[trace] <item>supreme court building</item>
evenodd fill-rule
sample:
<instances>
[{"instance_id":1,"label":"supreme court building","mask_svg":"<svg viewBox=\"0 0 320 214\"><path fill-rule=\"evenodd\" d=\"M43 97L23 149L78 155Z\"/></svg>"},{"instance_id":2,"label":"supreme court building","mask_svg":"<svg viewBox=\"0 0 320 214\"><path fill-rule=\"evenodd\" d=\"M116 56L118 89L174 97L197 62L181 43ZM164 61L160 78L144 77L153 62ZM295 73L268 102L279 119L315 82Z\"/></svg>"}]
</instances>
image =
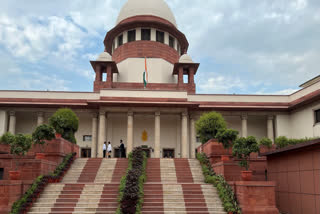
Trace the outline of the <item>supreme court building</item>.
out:
<instances>
[{"instance_id":1,"label":"supreme court building","mask_svg":"<svg viewBox=\"0 0 320 214\"><path fill-rule=\"evenodd\" d=\"M95 61L91 61L92 70L95 74L95 80L93 84L93 92L11 91L4 90L0 92L0 135L8 131L12 133L31 133L39 125L48 122L48 118L59 108L66 107L73 109L79 118L79 129L76 134L77 142L81 148L83 157L102 157L102 147L104 141L111 142L114 149L113 155L117 155L116 149L122 138L128 153L134 147L142 145L149 149L150 157L158 157L195 158L195 149L199 144L195 130L195 123L202 113L210 111L217 111L222 113L229 127L238 130L241 136L254 136L258 138L267 137L273 139L278 136L285 136L295 138L320 136L320 76L313 79L301 85L301 90L291 95L239 95L197 94L194 78L200 70L198 62L194 62L188 54L189 43L185 35L178 28L174 15L164 0L128 0L121 10L114 28L107 32L104 42L105 52L101 53ZM143 85L143 73L145 69L145 57L147 57L147 66L149 75L147 87Z\"/></svg>"}]
</instances>

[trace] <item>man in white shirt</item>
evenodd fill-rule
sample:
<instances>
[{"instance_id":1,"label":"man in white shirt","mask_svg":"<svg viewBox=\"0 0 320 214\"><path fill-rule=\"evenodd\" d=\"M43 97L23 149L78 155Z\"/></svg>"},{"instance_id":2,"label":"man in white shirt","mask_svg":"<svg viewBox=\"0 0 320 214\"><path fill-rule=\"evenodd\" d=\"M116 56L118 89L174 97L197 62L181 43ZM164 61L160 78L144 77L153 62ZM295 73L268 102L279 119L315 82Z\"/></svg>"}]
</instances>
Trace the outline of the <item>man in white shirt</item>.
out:
<instances>
[{"instance_id":1,"label":"man in white shirt","mask_svg":"<svg viewBox=\"0 0 320 214\"><path fill-rule=\"evenodd\" d=\"M107 153L108 151L108 158L111 158L112 147L110 142L108 142Z\"/></svg>"},{"instance_id":2,"label":"man in white shirt","mask_svg":"<svg viewBox=\"0 0 320 214\"><path fill-rule=\"evenodd\" d=\"M106 155L106 151L107 149L106 142L104 142L103 147L103 156L105 159Z\"/></svg>"}]
</instances>

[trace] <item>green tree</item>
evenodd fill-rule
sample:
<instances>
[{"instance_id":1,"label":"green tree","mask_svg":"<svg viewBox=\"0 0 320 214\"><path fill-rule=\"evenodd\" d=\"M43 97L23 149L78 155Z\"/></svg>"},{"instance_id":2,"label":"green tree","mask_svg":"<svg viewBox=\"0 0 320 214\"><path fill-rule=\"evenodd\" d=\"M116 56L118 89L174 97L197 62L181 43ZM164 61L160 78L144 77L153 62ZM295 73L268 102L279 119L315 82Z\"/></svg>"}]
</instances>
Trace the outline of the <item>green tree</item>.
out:
<instances>
[{"instance_id":1,"label":"green tree","mask_svg":"<svg viewBox=\"0 0 320 214\"><path fill-rule=\"evenodd\" d=\"M16 169L17 171L18 163L17 158L20 157L25 156L30 149L32 145L32 137L29 135L17 134L15 137L15 141L10 144L11 148L11 155L12 153L16 162Z\"/></svg>"},{"instance_id":2,"label":"green tree","mask_svg":"<svg viewBox=\"0 0 320 214\"><path fill-rule=\"evenodd\" d=\"M3 134L0 140L0 141L2 144L11 145L15 140L15 136L9 132L8 132L4 134Z\"/></svg>"},{"instance_id":3,"label":"green tree","mask_svg":"<svg viewBox=\"0 0 320 214\"><path fill-rule=\"evenodd\" d=\"M77 143L74 135L78 129L79 125L79 120L75 113L70 109L66 108L62 109L59 109L49 120L49 124L55 129L57 133L61 134L63 138L73 143Z\"/></svg>"},{"instance_id":4,"label":"green tree","mask_svg":"<svg viewBox=\"0 0 320 214\"><path fill-rule=\"evenodd\" d=\"M258 152L259 150L258 142L257 141L255 137L251 136L250 136L246 138L243 137L236 139L233 145L233 156L239 159L240 159L239 165L242 167L245 167L247 171L249 168L249 162L250 154L253 153Z\"/></svg>"},{"instance_id":5,"label":"green tree","mask_svg":"<svg viewBox=\"0 0 320 214\"><path fill-rule=\"evenodd\" d=\"M44 152L44 148L46 143L46 140L50 140L49 141L55 138L54 130L53 127L46 124L44 124L39 126L38 126L34 132L32 134L32 139L34 143L40 145L40 149L42 153Z\"/></svg>"},{"instance_id":6,"label":"green tree","mask_svg":"<svg viewBox=\"0 0 320 214\"><path fill-rule=\"evenodd\" d=\"M225 121L221 114L220 114L216 112L209 112L211 113L206 113L202 115L198 121L196 123L196 129L197 133L200 138L201 143L205 143L211 139L216 138L216 136L219 130L223 130L226 129L227 126Z\"/></svg>"},{"instance_id":7,"label":"green tree","mask_svg":"<svg viewBox=\"0 0 320 214\"><path fill-rule=\"evenodd\" d=\"M224 148L227 149L231 147L233 142L236 140L239 133L238 131L230 129L220 129L217 134L216 137L219 141L221 143L222 143Z\"/></svg>"}]
</instances>

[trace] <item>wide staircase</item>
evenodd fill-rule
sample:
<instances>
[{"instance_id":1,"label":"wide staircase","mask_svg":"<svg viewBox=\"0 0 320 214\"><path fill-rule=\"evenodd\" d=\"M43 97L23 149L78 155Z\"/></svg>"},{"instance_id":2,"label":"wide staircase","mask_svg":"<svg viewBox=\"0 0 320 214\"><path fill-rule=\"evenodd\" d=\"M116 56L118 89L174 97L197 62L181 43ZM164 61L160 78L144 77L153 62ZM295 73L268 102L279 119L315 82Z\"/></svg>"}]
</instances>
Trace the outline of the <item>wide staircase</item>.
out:
<instances>
[{"instance_id":1,"label":"wide staircase","mask_svg":"<svg viewBox=\"0 0 320 214\"><path fill-rule=\"evenodd\" d=\"M118 190L121 178L125 173L128 166L128 159L100 159L76 159L61 183L54 184L50 184L41 195L41 196L33 206L29 213L32 214L73 214L71 213L86 214L101 213L108 214L115 213L118 205L117 200L118 194Z\"/></svg>"},{"instance_id":2,"label":"wide staircase","mask_svg":"<svg viewBox=\"0 0 320 214\"><path fill-rule=\"evenodd\" d=\"M71 213L85 214L102 213L107 214L116 213L117 206L118 190L121 178L125 173L128 166L128 159L77 159L73 164L61 183L51 184L47 187L40 197L30 210L29 214L73 214ZM148 159L147 164L147 180L144 187L145 197L142 212L144 214L225 214L224 210L215 188L211 185L204 183L201 166L197 160L193 159Z\"/></svg>"},{"instance_id":3,"label":"wide staircase","mask_svg":"<svg viewBox=\"0 0 320 214\"><path fill-rule=\"evenodd\" d=\"M213 214L226 214L223 207L216 190L212 185L204 183L204 179L200 163L195 159L148 159L146 172L147 174L147 180L144 187L144 202L142 212L144 214Z\"/></svg>"}]
</instances>

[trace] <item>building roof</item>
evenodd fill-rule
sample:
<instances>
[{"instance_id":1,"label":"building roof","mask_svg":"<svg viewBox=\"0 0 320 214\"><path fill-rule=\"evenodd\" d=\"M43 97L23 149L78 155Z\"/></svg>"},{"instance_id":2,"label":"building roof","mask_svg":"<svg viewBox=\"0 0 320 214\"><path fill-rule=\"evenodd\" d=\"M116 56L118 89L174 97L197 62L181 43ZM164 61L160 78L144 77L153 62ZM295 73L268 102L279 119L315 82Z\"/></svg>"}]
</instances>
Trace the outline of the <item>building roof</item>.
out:
<instances>
[{"instance_id":1,"label":"building roof","mask_svg":"<svg viewBox=\"0 0 320 214\"><path fill-rule=\"evenodd\" d=\"M298 150L303 148L310 147L316 145L320 145L320 138L318 139L317 139L309 141L295 145L289 146L284 148L269 152L262 154L264 156L269 156L278 154L291 151Z\"/></svg>"},{"instance_id":2,"label":"building roof","mask_svg":"<svg viewBox=\"0 0 320 214\"><path fill-rule=\"evenodd\" d=\"M305 88L316 83L320 81L320 75L319 75L314 78L310 80L309 80L306 82L300 85L299 87Z\"/></svg>"},{"instance_id":3,"label":"building roof","mask_svg":"<svg viewBox=\"0 0 320 214\"><path fill-rule=\"evenodd\" d=\"M159 17L164 19L168 21L174 25L176 27L177 27L176 20L171 10L167 4L164 0L128 0L127 2L122 8L117 19L117 24L118 24L122 21L128 18L136 16L149 15Z\"/></svg>"}]
</instances>

